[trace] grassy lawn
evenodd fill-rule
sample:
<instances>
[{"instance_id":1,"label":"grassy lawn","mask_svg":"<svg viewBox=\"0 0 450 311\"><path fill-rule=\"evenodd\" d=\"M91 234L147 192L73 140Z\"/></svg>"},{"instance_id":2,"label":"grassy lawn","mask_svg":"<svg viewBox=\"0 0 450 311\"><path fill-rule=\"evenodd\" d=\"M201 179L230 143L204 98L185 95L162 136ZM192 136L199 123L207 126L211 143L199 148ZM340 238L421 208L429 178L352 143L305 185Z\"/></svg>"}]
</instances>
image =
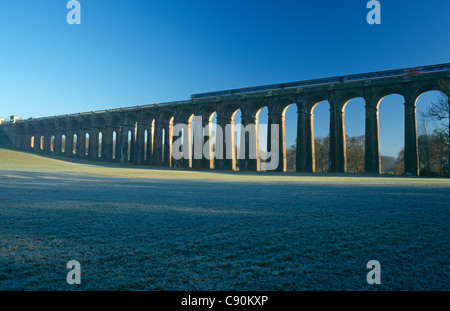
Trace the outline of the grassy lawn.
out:
<instances>
[{"instance_id":1,"label":"grassy lawn","mask_svg":"<svg viewBox=\"0 0 450 311\"><path fill-rule=\"evenodd\" d=\"M441 179L396 177L263 173L240 173L160 169L54 158L0 149L0 290L311 290L449 290L449 261L450 179ZM78 259L82 268L82 285L66 284L66 262ZM382 285L367 285L367 262L373 258L381 263Z\"/></svg>"}]
</instances>

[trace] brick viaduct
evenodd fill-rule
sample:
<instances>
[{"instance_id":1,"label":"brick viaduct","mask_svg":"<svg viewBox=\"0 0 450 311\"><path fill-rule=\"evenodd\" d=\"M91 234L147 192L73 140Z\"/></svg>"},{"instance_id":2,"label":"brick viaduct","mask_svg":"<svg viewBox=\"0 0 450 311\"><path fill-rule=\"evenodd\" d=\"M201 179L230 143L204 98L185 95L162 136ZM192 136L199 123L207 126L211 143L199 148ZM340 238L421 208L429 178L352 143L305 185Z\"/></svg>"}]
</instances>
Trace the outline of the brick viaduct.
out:
<instances>
[{"instance_id":1,"label":"brick viaduct","mask_svg":"<svg viewBox=\"0 0 450 311\"><path fill-rule=\"evenodd\" d=\"M417 123L416 118L416 100L425 91L438 90L449 96L450 63L437 65L296 82L192 95L191 100L49 117L5 122L0 127L10 138L14 148L39 153L113 162L129 162L134 164L173 167L191 167L195 169L207 169L236 170L236 159L188 159L176 161L171 156L173 125L179 123L188 124L191 133L193 116L202 116L203 126L209 125L217 112L217 124L225 128L225 124L234 124L234 115L241 109L242 125L258 124L259 111L266 106L269 112L269 124L279 124L279 160L278 171L286 171L286 152L284 118L285 110L294 103L298 110L296 168L298 172L315 172L313 111L316 104L324 100L330 104L329 172L347 172L344 116L346 104L353 98L362 97L365 102L365 173L381 174L378 108L380 102L386 95L397 94L403 96L405 108L404 122L405 174L419 175ZM239 161L240 170L259 171L259 159L250 159L248 157ZM269 129L267 150L270 150L271 137ZM250 143L248 134L245 138L246 151ZM190 137L190 151L193 144Z\"/></svg>"}]
</instances>

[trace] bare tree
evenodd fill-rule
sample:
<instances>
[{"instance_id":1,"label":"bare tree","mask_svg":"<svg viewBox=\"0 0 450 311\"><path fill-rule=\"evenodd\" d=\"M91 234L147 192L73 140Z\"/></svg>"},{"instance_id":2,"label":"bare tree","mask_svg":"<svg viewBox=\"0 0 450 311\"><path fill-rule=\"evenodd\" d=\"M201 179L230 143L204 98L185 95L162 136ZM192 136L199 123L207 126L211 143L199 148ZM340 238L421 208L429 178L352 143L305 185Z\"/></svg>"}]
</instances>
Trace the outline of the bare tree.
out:
<instances>
[{"instance_id":1,"label":"bare tree","mask_svg":"<svg viewBox=\"0 0 450 311\"><path fill-rule=\"evenodd\" d=\"M435 131L442 133L442 132L446 133L448 148L448 160L447 160L450 170L450 105L449 101L448 94L450 94L450 80L441 80L439 83L440 88L443 92L436 102L432 102L430 106L427 110L425 114L421 114L424 118L430 121L439 122L441 126L438 126ZM444 126L445 120L448 119L448 124Z\"/></svg>"},{"instance_id":2,"label":"bare tree","mask_svg":"<svg viewBox=\"0 0 450 311\"><path fill-rule=\"evenodd\" d=\"M424 172L420 174L428 175L431 170L431 154L430 156L431 148L431 142L432 136L428 132L426 121L426 117L424 113L421 114L420 122L418 128L418 135L419 159L421 163L424 167Z\"/></svg>"},{"instance_id":3,"label":"bare tree","mask_svg":"<svg viewBox=\"0 0 450 311\"><path fill-rule=\"evenodd\" d=\"M364 157L365 139L364 135L356 137L351 137L347 135L346 138L347 163L348 172L361 173L364 171Z\"/></svg>"}]
</instances>

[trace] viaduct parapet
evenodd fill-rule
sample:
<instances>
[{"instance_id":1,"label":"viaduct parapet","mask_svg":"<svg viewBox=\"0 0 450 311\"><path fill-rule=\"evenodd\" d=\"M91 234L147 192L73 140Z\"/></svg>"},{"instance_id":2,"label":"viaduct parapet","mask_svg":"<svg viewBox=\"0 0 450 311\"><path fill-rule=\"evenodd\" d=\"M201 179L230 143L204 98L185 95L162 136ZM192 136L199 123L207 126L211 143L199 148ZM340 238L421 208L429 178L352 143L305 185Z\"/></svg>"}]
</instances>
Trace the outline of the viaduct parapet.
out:
<instances>
[{"instance_id":1,"label":"viaduct parapet","mask_svg":"<svg viewBox=\"0 0 450 311\"><path fill-rule=\"evenodd\" d=\"M235 150L228 153L234 155L226 160L225 149L223 159L205 156L201 159L192 159L193 141L189 138L190 159L174 160L172 156L173 126L179 123L188 124L188 133L192 133L192 121L194 116L201 116L205 127L213 122L213 115L217 112L217 124L224 128L228 124L234 126L236 112L241 109L242 125L258 124L258 116L262 108L267 107L269 114L268 150L271 150L271 139L279 139L279 160L278 171L286 171L285 112L290 105L296 105L298 113L297 126L296 172L315 172L313 110L318 103L325 100L330 104L329 172L346 172L347 168L344 113L346 104L354 98L364 98L365 105L365 173L381 174L378 105L384 97L391 94L399 94L404 98L404 125L405 174L419 175L418 144L416 113L416 101L422 93L433 90L441 91L450 97L450 63L437 65L337 77L198 94L192 95L191 100L65 115L33 119L19 120L13 115L8 123L0 118L0 128L9 138L14 148L39 153L112 162L126 162L142 165L203 169L242 170L259 171L260 167L260 158L250 159L247 154L244 159L237 160ZM279 137L271 138L270 124L280 125ZM249 137L245 137L245 149L251 144L259 145L259 140L252 142Z\"/></svg>"}]
</instances>

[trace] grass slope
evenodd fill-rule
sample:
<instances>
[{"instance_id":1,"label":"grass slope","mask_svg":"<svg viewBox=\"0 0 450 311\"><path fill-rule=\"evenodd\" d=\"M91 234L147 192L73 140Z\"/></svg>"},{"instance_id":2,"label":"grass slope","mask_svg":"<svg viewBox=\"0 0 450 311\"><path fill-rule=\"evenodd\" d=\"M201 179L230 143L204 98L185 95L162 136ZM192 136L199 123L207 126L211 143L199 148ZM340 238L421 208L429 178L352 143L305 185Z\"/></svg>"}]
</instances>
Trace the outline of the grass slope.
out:
<instances>
[{"instance_id":1,"label":"grass slope","mask_svg":"<svg viewBox=\"0 0 450 311\"><path fill-rule=\"evenodd\" d=\"M450 180L417 178L280 174L233 173L144 168L114 164L95 165L91 162L57 159L0 149L0 290L298 290L449 290L449 201ZM80 261L82 268L82 285L75 286L66 284L66 263L72 259ZM382 270L382 285L368 285L366 281L366 263L373 259L380 261Z\"/></svg>"}]
</instances>

